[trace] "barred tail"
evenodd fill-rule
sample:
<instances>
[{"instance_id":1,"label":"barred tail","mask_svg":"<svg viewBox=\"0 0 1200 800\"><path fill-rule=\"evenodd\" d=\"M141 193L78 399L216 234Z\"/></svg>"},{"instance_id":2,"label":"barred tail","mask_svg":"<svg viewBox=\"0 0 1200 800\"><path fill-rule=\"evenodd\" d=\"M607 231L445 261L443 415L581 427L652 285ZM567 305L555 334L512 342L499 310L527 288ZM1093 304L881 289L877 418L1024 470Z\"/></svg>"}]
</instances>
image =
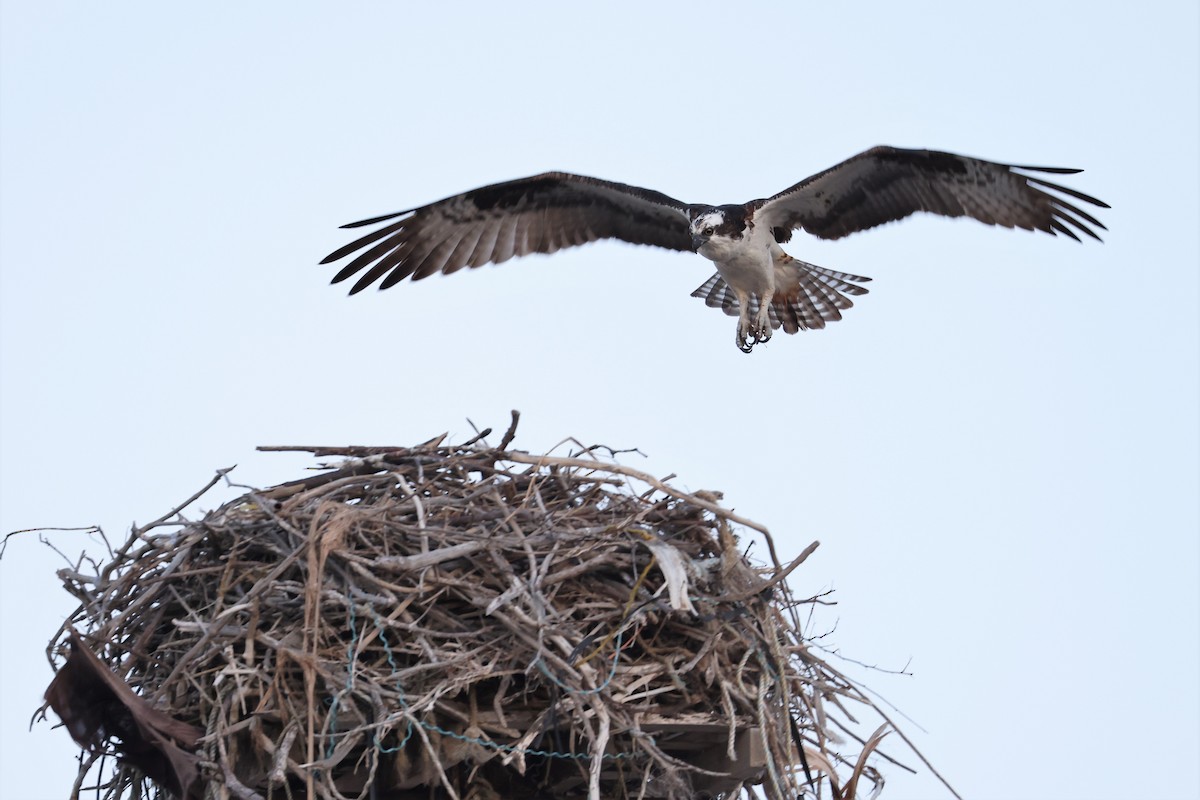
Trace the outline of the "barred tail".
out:
<instances>
[{"instance_id":1,"label":"barred tail","mask_svg":"<svg viewBox=\"0 0 1200 800\"><path fill-rule=\"evenodd\" d=\"M775 268L777 290L772 300L769 315L772 328L777 329L782 327L785 333L794 334L800 330L825 328L826 323L841 319L841 311L854 305L848 295L863 295L869 291L859 283L868 282L870 278L828 269L787 257L786 261L777 261ZM718 272L693 292L690 296L702 298L709 307L719 308L728 315L736 317L739 313L736 294ZM749 309L751 316L757 313L760 301L758 295L752 295Z\"/></svg>"}]
</instances>

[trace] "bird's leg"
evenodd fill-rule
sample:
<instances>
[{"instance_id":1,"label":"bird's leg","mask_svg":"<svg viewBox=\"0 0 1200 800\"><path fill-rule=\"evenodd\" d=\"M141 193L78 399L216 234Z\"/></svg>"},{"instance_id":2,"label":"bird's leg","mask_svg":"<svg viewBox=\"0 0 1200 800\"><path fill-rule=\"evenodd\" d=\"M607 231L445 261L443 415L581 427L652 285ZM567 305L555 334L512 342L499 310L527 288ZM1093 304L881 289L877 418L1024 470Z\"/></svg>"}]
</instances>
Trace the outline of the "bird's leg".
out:
<instances>
[{"instance_id":1,"label":"bird's leg","mask_svg":"<svg viewBox=\"0 0 1200 800\"><path fill-rule=\"evenodd\" d=\"M755 343L764 343L770 340L773 331L771 327L770 320L769 311L773 293L769 292L761 296L759 308L755 321L751 328L751 335Z\"/></svg>"},{"instance_id":2,"label":"bird's leg","mask_svg":"<svg viewBox=\"0 0 1200 800\"><path fill-rule=\"evenodd\" d=\"M753 347L754 341L749 338L749 328L748 321L740 321L735 339L735 343L740 350L745 353L750 353Z\"/></svg>"},{"instance_id":3,"label":"bird's leg","mask_svg":"<svg viewBox=\"0 0 1200 800\"><path fill-rule=\"evenodd\" d=\"M757 338L753 334L749 311L750 294L735 290L739 306L739 317L735 342L739 349L746 353L750 353Z\"/></svg>"}]
</instances>

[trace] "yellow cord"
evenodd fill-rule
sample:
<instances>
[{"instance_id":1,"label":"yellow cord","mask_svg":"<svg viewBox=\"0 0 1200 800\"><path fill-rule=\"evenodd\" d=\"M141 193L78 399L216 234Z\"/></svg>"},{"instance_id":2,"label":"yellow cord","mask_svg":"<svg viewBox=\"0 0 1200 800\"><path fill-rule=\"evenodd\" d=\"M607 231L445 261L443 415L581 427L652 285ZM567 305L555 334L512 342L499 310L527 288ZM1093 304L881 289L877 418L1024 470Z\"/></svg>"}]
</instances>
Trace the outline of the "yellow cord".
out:
<instances>
[{"instance_id":1,"label":"yellow cord","mask_svg":"<svg viewBox=\"0 0 1200 800\"><path fill-rule=\"evenodd\" d=\"M576 662L575 666L581 666L589 661L604 649L615 637L627 618L630 611L636 601L637 595L648 574L657 561L652 553L651 558L640 574L632 589L621 615L621 623L602 640L589 654ZM626 532L635 533L648 540L653 536L645 530L633 528Z\"/></svg>"}]
</instances>

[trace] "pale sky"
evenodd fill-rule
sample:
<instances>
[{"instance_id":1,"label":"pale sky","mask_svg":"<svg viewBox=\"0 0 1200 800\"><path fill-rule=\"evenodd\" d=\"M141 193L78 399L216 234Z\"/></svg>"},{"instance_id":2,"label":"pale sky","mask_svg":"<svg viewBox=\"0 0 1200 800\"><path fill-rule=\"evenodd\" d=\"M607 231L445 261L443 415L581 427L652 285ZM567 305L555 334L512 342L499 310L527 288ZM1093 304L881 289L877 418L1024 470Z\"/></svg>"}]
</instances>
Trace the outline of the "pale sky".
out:
<instances>
[{"instance_id":1,"label":"pale sky","mask_svg":"<svg viewBox=\"0 0 1200 800\"><path fill-rule=\"evenodd\" d=\"M694 489L719 489L737 511L770 527L784 559L818 538L822 547L789 579L797 596L833 588L838 605L820 612L831 646L854 660L912 673L895 677L834 660L914 720L905 730L965 797L1200 797L1200 428L1200 161L1200 13L1192 0L1177 2L866 3L327 4L0 3L0 530L100 524L114 541L188 497L218 469L237 463L236 481L261 486L302 476L306 457L255 453L256 444L413 444L445 431L458 441L523 411L516 447L541 453L567 437L645 452L624 462ZM689 202L732 203L770 195L874 144L938 148L1005 162L1086 168L1063 182L1111 203L1104 245L924 216L831 243L798 234L787 249L799 259L874 278L868 295L828 330L776 338L747 357L733 347L734 320L687 296L713 272L704 258L609 242L350 297L318 260L350 239L338 224L422 204L478 185L556 169L646 186ZM0 568L0 796L65 798L75 774L74 749L64 729L27 723L52 675L42 650L75 603L60 587L58 555L29 534L13 537ZM944 797L932 775L889 769L884 800ZM46 534L66 554L102 551L81 533ZM233 496L229 489L206 497L193 515Z\"/></svg>"}]
</instances>

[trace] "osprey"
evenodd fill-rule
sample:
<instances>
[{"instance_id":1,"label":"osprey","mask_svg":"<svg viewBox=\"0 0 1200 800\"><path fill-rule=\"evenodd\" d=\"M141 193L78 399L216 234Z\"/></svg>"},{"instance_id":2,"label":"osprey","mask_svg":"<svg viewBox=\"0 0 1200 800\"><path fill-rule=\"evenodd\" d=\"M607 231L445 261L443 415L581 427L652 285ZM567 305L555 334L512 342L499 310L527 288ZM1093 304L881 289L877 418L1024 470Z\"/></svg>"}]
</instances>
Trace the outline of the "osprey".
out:
<instances>
[{"instance_id":1,"label":"osprey","mask_svg":"<svg viewBox=\"0 0 1200 800\"><path fill-rule=\"evenodd\" d=\"M736 344L744 353L769 340L775 328L791 334L838 320L870 279L821 267L790 257L782 248L797 228L823 239L836 239L923 211L950 217L968 216L987 224L1064 234L1080 242L1076 231L1100 240L1089 225L1104 230L1104 224L1060 194L1097 207L1110 207L1095 198L1026 173L1075 174L1077 169L1007 165L943 152L878 146L767 198L736 205L689 204L649 189L572 174L552 172L474 189L424 206L344 225L351 229L396 220L329 254L322 265L362 251L333 277L335 284L364 271L349 291L353 295L382 278L379 289L385 289L410 276L415 280L533 253L548 253L605 238L697 253L715 262L717 272L691 294L737 318Z\"/></svg>"}]
</instances>

